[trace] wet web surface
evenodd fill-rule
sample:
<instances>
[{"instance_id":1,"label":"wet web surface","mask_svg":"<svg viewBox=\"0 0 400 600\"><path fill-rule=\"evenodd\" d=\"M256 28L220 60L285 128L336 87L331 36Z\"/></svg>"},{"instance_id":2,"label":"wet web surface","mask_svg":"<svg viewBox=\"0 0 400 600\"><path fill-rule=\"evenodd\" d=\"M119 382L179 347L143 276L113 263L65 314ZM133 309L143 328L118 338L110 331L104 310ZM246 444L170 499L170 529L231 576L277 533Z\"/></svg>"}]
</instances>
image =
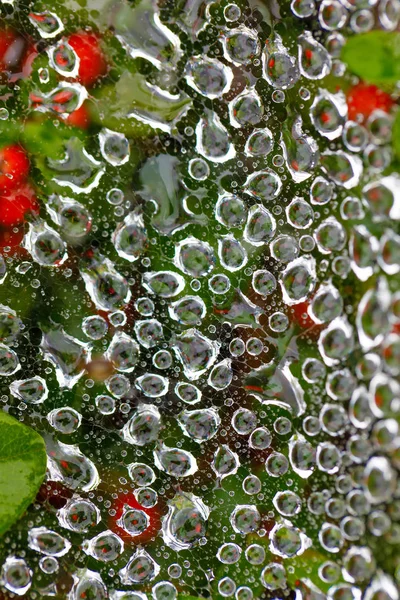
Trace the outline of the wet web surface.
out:
<instances>
[{"instance_id":1,"label":"wet web surface","mask_svg":"<svg viewBox=\"0 0 400 600\"><path fill-rule=\"evenodd\" d=\"M400 332L399 249L400 190L391 141L395 111L389 95L366 115L350 104L348 91L359 83L339 58L345 39L377 27L388 30L396 28L400 13L397 2L310 0L252 5L244 3L87 1L85 5L72 1L24 5L4 3L2 26L18 33L2 84L0 130L7 147L19 142L31 162L17 192L0 179L3 218L0 266L0 363L2 408L44 436L49 469L35 501L1 539L1 587L5 597L133 600L185 598L301 598L305 600L397 600L399 525L400 513L398 496Z\"/></svg>"}]
</instances>

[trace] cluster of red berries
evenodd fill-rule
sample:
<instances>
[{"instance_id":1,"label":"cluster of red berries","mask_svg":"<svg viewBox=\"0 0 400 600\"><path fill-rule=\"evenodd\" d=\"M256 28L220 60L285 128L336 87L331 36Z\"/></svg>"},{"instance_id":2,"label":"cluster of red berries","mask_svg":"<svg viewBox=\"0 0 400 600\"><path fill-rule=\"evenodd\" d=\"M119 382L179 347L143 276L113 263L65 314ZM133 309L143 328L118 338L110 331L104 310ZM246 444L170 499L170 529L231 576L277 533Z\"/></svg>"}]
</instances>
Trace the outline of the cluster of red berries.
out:
<instances>
[{"instance_id":1,"label":"cluster of red berries","mask_svg":"<svg viewBox=\"0 0 400 600\"><path fill-rule=\"evenodd\" d=\"M37 212L39 207L34 189L28 182L30 162L24 149L18 144L13 144L0 149L0 246L13 246L19 244L23 236L22 228L18 233L12 230L23 223L27 214ZM17 33L10 29L4 29L0 34L0 75L7 78L10 83L30 76L33 61L37 54L34 44ZM73 48L80 60L78 77L78 81L87 87L93 86L99 78L105 75L108 67L106 58L100 44L100 39L98 35L88 32L78 32L69 36L68 43ZM66 121L70 125L84 129L90 125L90 116L86 106L82 105L79 109L70 114Z\"/></svg>"},{"instance_id":2,"label":"cluster of red berries","mask_svg":"<svg viewBox=\"0 0 400 600\"><path fill-rule=\"evenodd\" d=\"M365 83L361 82L350 89L347 94L348 116L350 120L356 120L361 117L366 120L374 111L379 109L389 113L393 105L393 101L390 95L385 92L374 85L369 85Z\"/></svg>"},{"instance_id":3,"label":"cluster of red berries","mask_svg":"<svg viewBox=\"0 0 400 600\"><path fill-rule=\"evenodd\" d=\"M0 217L2 225L8 227L19 225L24 219L25 214L29 211L37 211L38 207L34 190L28 182L30 164L26 153L21 146L14 144L0 149Z\"/></svg>"}]
</instances>

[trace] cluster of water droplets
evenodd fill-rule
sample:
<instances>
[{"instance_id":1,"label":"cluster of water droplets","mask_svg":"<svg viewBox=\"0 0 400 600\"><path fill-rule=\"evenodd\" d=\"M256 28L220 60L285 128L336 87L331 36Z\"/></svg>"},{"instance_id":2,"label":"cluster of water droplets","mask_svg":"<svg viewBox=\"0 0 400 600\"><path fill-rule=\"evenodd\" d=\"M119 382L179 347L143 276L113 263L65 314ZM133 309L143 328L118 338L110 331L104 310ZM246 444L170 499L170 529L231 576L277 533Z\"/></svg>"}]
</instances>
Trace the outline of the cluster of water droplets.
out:
<instances>
[{"instance_id":1,"label":"cluster of water droplets","mask_svg":"<svg viewBox=\"0 0 400 600\"><path fill-rule=\"evenodd\" d=\"M400 196L398 176L390 171L392 116L377 110L366 120L349 120L345 94L331 89L334 78L348 78L339 54L347 36L379 26L395 29L400 11L396 1L294 0L265 14L242 3L186 1L167 4L161 9L143 0L135 6L117 2L107 15L116 39L130 58L148 66L148 77L132 76L142 98L125 110L124 118L151 132L152 144L139 139L140 160L130 164L135 143L128 135L102 126L97 135L97 153L87 150L78 136L67 141L64 158L46 160L60 191L46 198L46 214L30 223L22 244L28 259L4 258L0 264L2 285L32 285L34 300L65 318L30 324L12 306L0 305L0 363L4 406L43 432L48 452L48 478L27 517L3 538L2 588L19 596L127 600L231 597L240 600L289 596L293 590L304 600L398 600L398 565L391 558L400 539L399 456L400 293L398 289ZM63 22L55 13L31 13L29 19L47 45L48 66L38 76L46 84L50 69L60 76L56 88L30 95L31 110L66 117L88 98L86 87L74 81L80 61L63 35ZM99 193L111 216L97 219L92 193ZM125 164L132 170L127 189L113 182ZM36 349L33 365L23 340L28 328ZM58 276L61 305L45 289ZM80 329L68 325L79 311Z\"/></svg>"}]
</instances>

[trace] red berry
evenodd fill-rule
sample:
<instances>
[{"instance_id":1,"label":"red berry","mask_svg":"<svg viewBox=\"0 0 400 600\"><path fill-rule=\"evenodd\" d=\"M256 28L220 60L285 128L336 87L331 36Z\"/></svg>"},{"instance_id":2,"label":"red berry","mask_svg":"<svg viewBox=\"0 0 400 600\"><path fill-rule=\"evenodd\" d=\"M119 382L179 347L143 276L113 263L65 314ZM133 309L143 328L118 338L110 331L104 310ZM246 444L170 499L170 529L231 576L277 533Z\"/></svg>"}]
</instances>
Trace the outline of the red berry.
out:
<instances>
[{"instance_id":1,"label":"red berry","mask_svg":"<svg viewBox=\"0 0 400 600\"><path fill-rule=\"evenodd\" d=\"M65 120L66 123L75 127L82 129L87 129L90 124L90 117L89 112L84 103L79 109L77 109L71 113L69 115Z\"/></svg>"},{"instance_id":2,"label":"red berry","mask_svg":"<svg viewBox=\"0 0 400 600\"><path fill-rule=\"evenodd\" d=\"M67 488L61 483L57 481L45 481L41 486L39 490L36 498L36 502L50 506L56 509L62 508L72 496L73 492Z\"/></svg>"},{"instance_id":3,"label":"red berry","mask_svg":"<svg viewBox=\"0 0 400 600\"><path fill-rule=\"evenodd\" d=\"M100 45L99 38L96 34L85 32L81 32L70 35L68 42L75 51L80 60L78 80L85 86L91 86L101 77L105 75L107 71L107 64L105 56Z\"/></svg>"},{"instance_id":4,"label":"red berry","mask_svg":"<svg viewBox=\"0 0 400 600\"><path fill-rule=\"evenodd\" d=\"M22 183L26 181L29 173L29 160L24 150L19 145L15 144L2 148L0 151L0 193L7 193L17 188Z\"/></svg>"},{"instance_id":5,"label":"red berry","mask_svg":"<svg viewBox=\"0 0 400 600\"><path fill-rule=\"evenodd\" d=\"M293 314L293 318L296 324L300 326L304 330L315 326L314 322L309 315L308 310L309 304L306 300L293 306L292 308Z\"/></svg>"},{"instance_id":6,"label":"red berry","mask_svg":"<svg viewBox=\"0 0 400 600\"><path fill-rule=\"evenodd\" d=\"M0 229L0 248L9 247L17 249L17 253L24 254L24 250L20 245L23 239L24 235L24 230L21 226L16 233L11 229L3 229L5 230Z\"/></svg>"},{"instance_id":7,"label":"red berry","mask_svg":"<svg viewBox=\"0 0 400 600\"><path fill-rule=\"evenodd\" d=\"M364 118L368 118L375 109L380 109L388 113L393 105L393 102L391 96L374 85L369 85L364 83L360 83L350 89L347 95L348 115L351 120L355 120L360 113Z\"/></svg>"},{"instance_id":8,"label":"red berry","mask_svg":"<svg viewBox=\"0 0 400 600\"><path fill-rule=\"evenodd\" d=\"M9 71L13 72L18 69L26 48L26 42L23 37L12 30L8 28L0 31L0 69L3 71Z\"/></svg>"},{"instance_id":9,"label":"red berry","mask_svg":"<svg viewBox=\"0 0 400 600\"><path fill-rule=\"evenodd\" d=\"M135 544L143 544L156 536L161 524L161 515L158 505L152 508L145 508L138 503L135 497L132 493L127 493L119 496L112 508L115 510L115 515L109 518L109 528L119 535L125 542L131 542ZM117 525L117 522L121 517L124 511L124 505L127 505L133 509L137 509L145 512L149 519L149 524L146 530L141 534L136 536L132 536L126 531Z\"/></svg>"},{"instance_id":10,"label":"red berry","mask_svg":"<svg viewBox=\"0 0 400 600\"><path fill-rule=\"evenodd\" d=\"M4 227L9 227L17 225L23 222L27 213L30 212L38 212L38 205L34 190L28 184L24 184L6 195L0 195L0 225Z\"/></svg>"},{"instance_id":11,"label":"red berry","mask_svg":"<svg viewBox=\"0 0 400 600\"><path fill-rule=\"evenodd\" d=\"M7 74L10 82L14 82L21 78L29 77L32 69L33 60L37 56L37 52L32 42L27 38L22 36L11 29L7 28L0 30L0 71Z\"/></svg>"},{"instance_id":12,"label":"red berry","mask_svg":"<svg viewBox=\"0 0 400 600\"><path fill-rule=\"evenodd\" d=\"M30 43L27 48L23 60L21 74L23 78L27 78L31 75L33 67L33 62L38 55L38 53L34 45Z\"/></svg>"}]
</instances>

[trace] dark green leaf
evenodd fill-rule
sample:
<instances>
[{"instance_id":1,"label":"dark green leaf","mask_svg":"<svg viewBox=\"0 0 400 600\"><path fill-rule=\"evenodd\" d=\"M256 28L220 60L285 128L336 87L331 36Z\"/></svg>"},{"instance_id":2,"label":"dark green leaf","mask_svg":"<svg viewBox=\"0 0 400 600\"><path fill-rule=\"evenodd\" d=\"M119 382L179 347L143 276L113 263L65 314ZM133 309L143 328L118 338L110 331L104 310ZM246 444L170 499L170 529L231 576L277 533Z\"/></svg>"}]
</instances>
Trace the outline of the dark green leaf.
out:
<instances>
[{"instance_id":1,"label":"dark green leaf","mask_svg":"<svg viewBox=\"0 0 400 600\"><path fill-rule=\"evenodd\" d=\"M43 438L32 429L21 423L5 412L0 412L0 536L14 523L19 519L35 498L38 490L45 476L47 460Z\"/></svg>"},{"instance_id":2,"label":"dark green leaf","mask_svg":"<svg viewBox=\"0 0 400 600\"><path fill-rule=\"evenodd\" d=\"M400 160L400 113L398 112L397 112L393 126L392 133L392 140L394 152L398 160Z\"/></svg>"},{"instance_id":3,"label":"dark green leaf","mask_svg":"<svg viewBox=\"0 0 400 600\"><path fill-rule=\"evenodd\" d=\"M181 596L181 593L178 597L178 600L204 600L204 598L199 596L190 596L182 594Z\"/></svg>"},{"instance_id":4,"label":"dark green leaf","mask_svg":"<svg viewBox=\"0 0 400 600\"><path fill-rule=\"evenodd\" d=\"M10 144L18 143L20 141L21 131L22 130L21 123L17 121L9 119L4 120L0 120L0 147L6 146Z\"/></svg>"}]
</instances>

